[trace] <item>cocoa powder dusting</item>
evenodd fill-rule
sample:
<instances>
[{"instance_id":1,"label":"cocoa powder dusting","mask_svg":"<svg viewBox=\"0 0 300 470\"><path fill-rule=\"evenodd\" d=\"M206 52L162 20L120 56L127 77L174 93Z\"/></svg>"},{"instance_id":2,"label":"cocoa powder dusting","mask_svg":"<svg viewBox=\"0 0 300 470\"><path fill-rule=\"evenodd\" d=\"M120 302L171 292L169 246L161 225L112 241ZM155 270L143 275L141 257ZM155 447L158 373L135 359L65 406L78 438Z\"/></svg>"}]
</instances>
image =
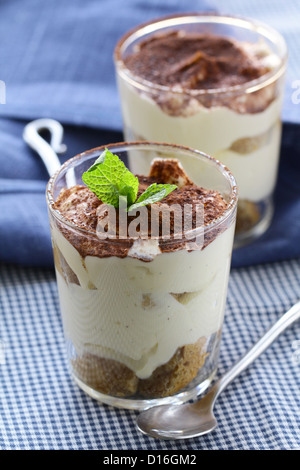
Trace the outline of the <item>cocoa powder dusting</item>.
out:
<instances>
[{"instance_id":1,"label":"cocoa powder dusting","mask_svg":"<svg viewBox=\"0 0 300 470\"><path fill-rule=\"evenodd\" d=\"M197 34L178 32L174 32L169 34L152 36L152 38L141 43L138 51L125 58L124 63L133 73L153 83L165 86L173 86L177 84L189 89L208 89L239 85L260 77L268 71L258 60L255 64L240 46L235 42L226 38L212 35Z\"/></svg>"},{"instance_id":2,"label":"cocoa powder dusting","mask_svg":"<svg viewBox=\"0 0 300 470\"><path fill-rule=\"evenodd\" d=\"M274 98L275 89L271 86L257 92L249 96L244 96L244 100L241 104L239 98L204 94L188 99L189 90L204 90L225 89L229 87L242 85L259 78L272 70L267 66L263 57L249 52L249 44L247 49L239 42L221 36L198 33L189 33L182 31L175 31L170 33L160 34L155 34L138 45L135 51L124 58L124 64L133 75L154 84L166 87L175 92L183 91L187 94L181 98L169 96L164 91L154 92L151 96L162 108L167 113L173 115L185 115L193 112L196 102L206 107L222 105L232 108L239 112L247 112L252 113L261 111L266 108Z\"/></svg>"},{"instance_id":3,"label":"cocoa powder dusting","mask_svg":"<svg viewBox=\"0 0 300 470\"><path fill-rule=\"evenodd\" d=\"M126 257L134 242L133 238L122 239L118 238L119 230L119 218L118 209L116 213L116 238L112 240L100 240L97 236L96 231L99 217L106 217L106 207L89 188L83 185L77 185L69 189L62 189L55 203L55 209L61 213L68 221L84 231L90 231L89 236L83 232L79 234L65 225L58 223L58 228L72 245L78 250L82 257L89 256L105 257L116 256L121 258ZM192 209L192 229L197 228L196 207L199 203L204 205L204 226L223 214L227 207L226 203L219 192L203 188L196 185L190 180L176 160L158 160L154 162L149 176L138 175L139 183L138 197L152 183L172 183L179 184L177 188L161 201L146 207L148 215L148 238L151 234L151 212L158 211L159 223L159 235L162 236L163 219L160 211L164 205L175 206L182 208L188 203ZM176 212L170 211L170 240L160 240L159 245L162 252L167 252L185 249L186 242L184 238L174 240ZM220 232L216 229L204 235L204 244L202 249L215 239ZM128 215L127 222L127 230L132 221L137 217L138 213L134 215ZM184 226L183 211L179 211L182 215L182 227Z\"/></svg>"}]
</instances>

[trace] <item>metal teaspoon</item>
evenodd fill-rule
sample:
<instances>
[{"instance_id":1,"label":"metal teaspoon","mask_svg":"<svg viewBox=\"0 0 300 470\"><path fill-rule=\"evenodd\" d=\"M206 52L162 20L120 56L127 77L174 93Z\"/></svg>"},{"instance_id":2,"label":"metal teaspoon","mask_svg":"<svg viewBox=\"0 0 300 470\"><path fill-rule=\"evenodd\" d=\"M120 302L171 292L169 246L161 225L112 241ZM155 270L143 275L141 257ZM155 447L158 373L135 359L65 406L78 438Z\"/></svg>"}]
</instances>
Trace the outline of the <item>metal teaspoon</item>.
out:
<instances>
[{"instance_id":1,"label":"metal teaspoon","mask_svg":"<svg viewBox=\"0 0 300 470\"><path fill-rule=\"evenodd\" d=\"M166 439L183 439L196 437L213 431L217 425L217 422L213 412L214 405L217 398L226 387L230 383L256 359L287 327L300 318L300 300L286 312L239 361L220 378L201 399L193 403L177 405L162 405L149 408L140 413L137 419L137 427L142 433L155 438Z\"/></svg>"}]
</instances>

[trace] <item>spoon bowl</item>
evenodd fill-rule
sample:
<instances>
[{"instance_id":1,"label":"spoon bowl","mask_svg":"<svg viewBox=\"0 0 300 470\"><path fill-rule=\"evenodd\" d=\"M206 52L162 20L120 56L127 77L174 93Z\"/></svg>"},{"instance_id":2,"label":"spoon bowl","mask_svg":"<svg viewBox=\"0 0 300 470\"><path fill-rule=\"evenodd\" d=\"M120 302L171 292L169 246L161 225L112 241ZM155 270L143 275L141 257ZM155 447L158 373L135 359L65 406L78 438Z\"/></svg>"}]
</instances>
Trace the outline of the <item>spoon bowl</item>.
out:
<instances>
[{"instance_id":1,"label":"spoon bowl","mask_svg":"<svg viewBox=\"0 0 300 470\"><path fill-rule=\"evenodd\" d=\"M163 405L151 408L143 412L138 416L137 425L141 432L155 438L166 439L182 439L191 438L209 433L217 426L217 422L213 413L209 407L197 407L193 404L188 403L183 405Z\"/></svg>"},{"instance_id":2,"label":"spoon bowl","mask_svg":"<svg viewBox=\"0 0 300 470\"><path fill-rule=\"evenodd\" d=\"M217 422L213 412L215 402L220 393L225 389L227 385L253 362L287 327L300 318L300 302L297 302L284 314L242 358L218 380L202 398L195 402L178 405L164 405L151 407L143 411L137 418L137 427L142 433L155 438L164 439L185 439L200 436L208 433L214 430L217 426Z\"/></svg>"}]
</instances>

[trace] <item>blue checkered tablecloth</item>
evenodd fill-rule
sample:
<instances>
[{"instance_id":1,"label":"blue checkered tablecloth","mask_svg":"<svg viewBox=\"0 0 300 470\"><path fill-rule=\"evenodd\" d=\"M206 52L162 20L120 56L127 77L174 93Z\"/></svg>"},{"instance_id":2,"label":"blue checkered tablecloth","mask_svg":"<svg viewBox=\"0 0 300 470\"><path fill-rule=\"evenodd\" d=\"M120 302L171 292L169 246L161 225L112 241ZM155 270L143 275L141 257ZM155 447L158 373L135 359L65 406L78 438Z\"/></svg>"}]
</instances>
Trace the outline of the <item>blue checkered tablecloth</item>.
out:
<instances>
[{"instance_id":1,"label":"blue checkered tablecloth","mask_svg":"<svg viewBox=\"0 0 300 470\"><path fill-rule=\"evenodd\" d=\"M143 435L137 431L135 424L137 412L117 409L102 404L87 396L75 384L69 373L55 278L53 270L26 268L3 264L0 269L0 378L0 450L60 450L144 450L169 451L279 449L292 450L300 448L300 323L296 323L288 329L241 375L219 396L215 410L218 426L211 434L183 441L161 441ZM300 296L300 260L296 259L252 267L233 269L231 273L221 349L218 375L222 374L252 346L264 333Z\"/></svg>"},{"instance_id":2,"label":"blue checkered tablecloth","mask_svg":"<svg viewBox=\"0 0 300 470\"><path fill-rule=\"evenodd\" d=\"M184 441L160 441L142 435L135 427L137 412L116 409L99 403L86 395L75 384L69 373L54 271L44 191L48 176L43 165L21 139L24 126L31 119L50 117L60 120L64 126L68 153L65 158L90 148L120 140L121 122L120 105L115 83L112 56L115 41L128 29L144 21L173 12L214 9L221 12L246 16L261 20L279 30L285 37L290 52L283 112L284 128L275 217L271 231L254 244L233 255L234 267L231 272L219 364L219 376L240 358L291 305L300 299L299 220L299 144L300 104L292 100L300 77L299 58L300 0L248 0L184 0L129 0L125 3L120 0L72 0L7 0L0 3L0 80L6 82L7 102L0 109L0 450L134 450L180 452L201 450L300 449L300 324L294 324L279 337L276 342L221 394L217 401L215 411L219 426L211 434ZM18 231L20 225L28 230Z\"/></svg>"}]
</instances>

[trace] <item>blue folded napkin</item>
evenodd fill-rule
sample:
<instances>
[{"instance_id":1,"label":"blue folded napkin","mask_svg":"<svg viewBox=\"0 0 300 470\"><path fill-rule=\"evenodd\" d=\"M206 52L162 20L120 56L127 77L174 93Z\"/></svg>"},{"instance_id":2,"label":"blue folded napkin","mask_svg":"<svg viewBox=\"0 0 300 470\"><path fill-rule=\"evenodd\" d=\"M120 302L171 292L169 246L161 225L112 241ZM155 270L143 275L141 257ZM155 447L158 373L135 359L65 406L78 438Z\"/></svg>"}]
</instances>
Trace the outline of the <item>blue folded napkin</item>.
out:
<instances>
[{"instance_id":1,"label":"blue folded napkin","mask_svg":"<svg viewBox=\"0 0 300 470\"><path fill-rule=\"evenodd\" d=\"M53 261L45 194L48 175L37 155L23 141L22 134L25 124L30 120L45 117L57 119L63 124L68 151L61 158L61 162L84 150L100 145L123 140L121 111L115 79L113 52L116 42L129 29L143 22L165 15L186 11L196 11L224 9L218 1L207 3L201 0L163 0L128 0L124 2L120 0L99 1L95 0L52 0L48 2L37 0L16 0L0 3L0 41L4 46L0 48L0 79L6 83L6 104L0 104L0 261L42 267L53 266ZM300 151L299 139L300 107L291 97L297 90L293 88L296 78L300 76L299 64L294 53L291 71L288 75L286 98L283 111L284 127L280 168L275 200L276 210L272 225L266 234L250 246L235 250L233 254L233 266L243 266L300 256L300 161L296 154ZM278 30L282 24L287 40L291 39L291 50L298 51L300 39L300 9L290 18L291 30L287 29L288 13L283 23L279 10L272 21L279 20ZM233 10L234 0L230 0L228 13L244 13ZM247 16L257 17L257 11L249 9ZM298 2L286 1L283 6L288 11L287 5ZM272 5L279 5L279 0L275 0ZM236 1L240 9L242 2Z\"/></svg>"}]
</instances>

